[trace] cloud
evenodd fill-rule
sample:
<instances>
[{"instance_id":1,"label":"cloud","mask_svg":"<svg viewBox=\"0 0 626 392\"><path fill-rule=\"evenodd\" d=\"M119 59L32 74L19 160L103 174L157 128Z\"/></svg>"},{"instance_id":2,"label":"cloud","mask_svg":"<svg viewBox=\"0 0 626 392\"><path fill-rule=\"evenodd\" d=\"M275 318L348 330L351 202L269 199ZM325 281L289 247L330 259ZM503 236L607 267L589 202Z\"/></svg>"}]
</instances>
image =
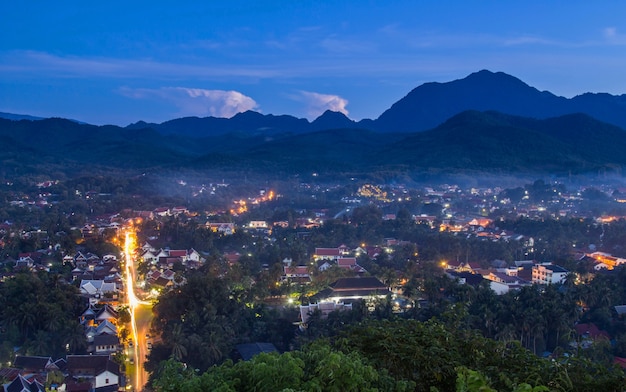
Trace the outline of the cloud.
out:
<instances>
[{"instance_id":1,"label":"cloud","mask_svg":"<svg viewBox=\"0 0 626 392\"><path fill-rule=\"evenodd\" d=\"M603 34L606 41L607 42L612 45L626 45L626 35L618 31L617 28L613 27L608 27L603 30Z\"/></svg>"},{"instance_id":2,"label":"cloud","mask_svg":"<svg viewBox=\"0 0 626 392\"><path fill-rule=\"evenodd\" d=\"M299 94L292 97L295 100L305 103L307 115L311 118L315 118L317 117L327 110L344 113L347 117L349 113L346 107L349 103L348 100L337 95L316 93L317 92L300 91Z\"/></svg>"},{"instance_id":3,"label":"cloud","mask_svg":"<svg viewBox=\"0 0 626 392\"><path fill-rule=\"evenodd\" d=\"M198 63L174 63L148 59L125 59L106 57L60 56L45 52L33 51L13 51L11 52L0 52L0 73L5 73L13 76L22 75L31 76L35 75L48 77L65 78L81 78L85 77L112 78L152 78L167 79L187 77L192 78L250 78L255 79L277 77L281 75L281 70L260 66L251 66L247 64L224 64L210 65Z\"/></svg>"},{"instance_id":4,"label":"cloud","mask_svg":"<svg viewBox=\"0 0 626 392\"><path fill-rule=\"evenodd\" d=\"M604 29L604 34L606 38L611 39L616 37L617 35L617 29L614 27L608 27Z\"/></svg>"},{"instance_id":5,"label":"cloud","mask_svg":"<svg viewBox=\"0 0 626 392\"><path fill-rule=\"evenodd\" d=\"M211 90L195 88L175 87L165 87L157 89L137 88L122 87L119 91L124 96L135 99L155 99L164 100L173 103L179 110L178 115L185 116L209 116L230 118L236 114L244 111L258 109L258 105L255 100L237 91Z\"/></svg>"},{"instance_id":6,"label":"cloud","mask_svg":"<svg viewBox=\"0 0 626 392\"><path fill-rule=\"evenodd\" d=\"M504 40L503 44L506 46L525 45L557 45L562 44L555 41L550 40L540 37L528 35L524 35L515 37Z\"/></svg>"}]
</instances>

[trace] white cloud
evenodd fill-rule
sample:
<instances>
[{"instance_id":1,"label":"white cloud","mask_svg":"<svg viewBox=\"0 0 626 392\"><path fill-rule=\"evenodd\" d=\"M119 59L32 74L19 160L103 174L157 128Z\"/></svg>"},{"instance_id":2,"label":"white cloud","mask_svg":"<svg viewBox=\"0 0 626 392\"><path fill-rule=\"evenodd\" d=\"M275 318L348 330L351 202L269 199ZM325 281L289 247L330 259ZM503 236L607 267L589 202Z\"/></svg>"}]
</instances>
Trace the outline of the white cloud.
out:
<instances>
[{"instance_id":1,"label":"white cloud","mask_svg":"<svg viewBox=\"0 0 626 392\"><path fill-rule=\"evenodd\" d=\"M349 103L348 100L337 95L316 93L317 92L300 91L299 94L292 97L295 100L306 103L306 111L309 118L316 118L327 110L344 113L347 117L349 113L346 107Z\"/></svg>"},{"instance_id":2,"label":"white cloud","mask_svg":"<svg viewBox=\"0 0 626 392\"><path fill-rule=\"evenodd\" d=\"M136 99L159 99L171 102L179 109L178 115L185 116L205 116L224 117L229 118L238 113L258 109L258 104L253 99L237 91L211 90L195 88L175 87L165 87L157 89L137 88L131 88L125 87L118 90L122 95Z\"/></svg>"}]
</instances>

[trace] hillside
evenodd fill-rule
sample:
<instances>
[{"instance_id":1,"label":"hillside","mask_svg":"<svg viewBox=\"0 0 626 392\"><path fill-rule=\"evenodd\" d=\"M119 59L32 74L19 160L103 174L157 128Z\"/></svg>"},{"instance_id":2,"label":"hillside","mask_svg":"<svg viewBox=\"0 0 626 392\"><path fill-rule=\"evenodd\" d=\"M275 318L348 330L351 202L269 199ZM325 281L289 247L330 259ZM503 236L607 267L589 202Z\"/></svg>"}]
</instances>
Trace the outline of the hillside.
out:
<instances>
[{"instance_id":1,"label":"hillside","mask_svg":"<svg viewBox=\"0 0 626 392\"><path fill-rule=\"evenodd\" d=\"M334 129L303 133L250 134L242 131L195 138L173 134L164 135L150 128L132 129L109 126L100 127L62 119L28 120L15 121L0 119L0 139L5 147L0 153L3 175L9 176L27 172L41 172L60 171L70 173L91 168L125 170L226 170L232 172L243 170L260 174L301 173L313 172L375 175L382 172L392 176L414 173L491 173L495 174L536 173L583 173L607 170L619 173L626 162L626 132L620 128L597 120L585 114L572 114L542 120L493 112L466 111L452 117L439 126L424 132L400 133L384 133L352 128Z\"/></svg>"}]
</instances>

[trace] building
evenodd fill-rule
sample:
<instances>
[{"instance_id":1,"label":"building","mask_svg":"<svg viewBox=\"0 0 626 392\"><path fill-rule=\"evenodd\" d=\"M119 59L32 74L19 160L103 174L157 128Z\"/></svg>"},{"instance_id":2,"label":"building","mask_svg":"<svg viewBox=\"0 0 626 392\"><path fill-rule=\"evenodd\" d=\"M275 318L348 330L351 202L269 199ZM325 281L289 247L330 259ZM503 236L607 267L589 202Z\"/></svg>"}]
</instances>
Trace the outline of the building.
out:
<instances>
[{"instance_id":1,"label":"building","mask_svg":"<svg viewBox=\"0 0 626 392\"><path fill-rule=\"evenodd\" d=\"M300 315L302 322L302 324L306 324L310 316L313 312L318 311L321 313L321 317L324 318L328 317L328 314L334 311L339 310L352 310L352 303L348 304L332 302L320 302L320 303L305 305L300 305Z\"/></svg>"},{"instance_id":2,"label":"building","mask_svg":"<svg viewBox=\"0 0 626 392\"><path fill-rule=\"evenodd\" d=\"M119 365L110 359L108 355L67 355L67 370L70 376L77 380L91 383L92 390L99 391L116 391L120 385L121 375Z\"/></svg>"},{"instance_id":3,"label":"building","mask_svg":"<svg viewBox=\"0 0 626 392\"><path fill-rule=\"evenodd\" d=\"M569 272L560 266L554 265L548 263L546 264L537 264L532 267L532 284L540 284L544 285L549 284L558 284L563 283L566 277Z\"/></svg>"},{"instance_id":4,"label":"building","mask_svg":"<svg viewBox=\"0 0 626 392\"><path fill-rule=\"evenodd\" d=\"M313 300L322 301L345 302L349 303L352 301L377 297L378 298L383 298L391 293L390 288L374 277L355 277L351 278L340 278L327 289L323 290L312 297Z\"/></svg>"}]
</instances>

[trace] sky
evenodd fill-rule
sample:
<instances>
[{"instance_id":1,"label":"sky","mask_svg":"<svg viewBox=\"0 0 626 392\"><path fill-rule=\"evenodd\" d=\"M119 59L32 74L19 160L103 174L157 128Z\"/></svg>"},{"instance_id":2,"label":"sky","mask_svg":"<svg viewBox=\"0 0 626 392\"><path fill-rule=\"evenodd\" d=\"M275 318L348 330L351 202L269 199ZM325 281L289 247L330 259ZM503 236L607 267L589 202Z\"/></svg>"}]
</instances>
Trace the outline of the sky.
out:
<instances>
[{"instance_id":1,"label":"sky","mask_svg":"<svg viewBox=\"0 0 626 392\"><path fill-rule=\"evenodd\" d=\"M124 126L137 121L160 122L184 116L230 117L239 112L253 110L266 114L286 114L313 119L327 109L339 111L356 120L377 117L414 88L426 82L448 82L484 69L508 73L535 87L567 98L587 92L626 93L626 1L438 1L398 0L376 1L236 0L188 1L32 1L2 1L0 7L0 111L46 117L64 117L99 125L112 124Z\"/></svg>"}]
</instances>

